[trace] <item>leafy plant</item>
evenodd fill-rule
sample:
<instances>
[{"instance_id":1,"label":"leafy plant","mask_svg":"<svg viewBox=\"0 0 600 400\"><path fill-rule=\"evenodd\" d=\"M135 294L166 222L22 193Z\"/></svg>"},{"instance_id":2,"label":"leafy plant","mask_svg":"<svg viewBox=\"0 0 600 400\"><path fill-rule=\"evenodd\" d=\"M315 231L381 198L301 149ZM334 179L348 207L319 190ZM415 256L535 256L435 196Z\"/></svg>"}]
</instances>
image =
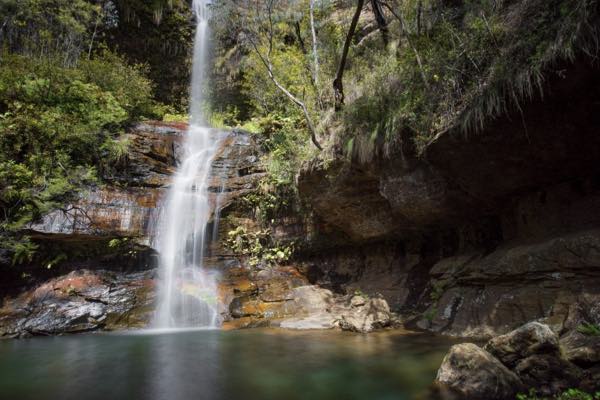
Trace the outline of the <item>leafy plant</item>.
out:
<instances>
[{"instance_id":1,"label":"leafy plant","mask_svg":"<svg viewBox=\"0 0 600 400\"><path fill-rule=\"evenodd\" d=\"M518 394L516 398L518 400L600 400L600 392L594 393L596 394L591 394L575 388L571 388L557 395L552 397L542 396L538 395L536 389L530 389L528 394Z\"/></svg>"},{"instance_id":2,"label":"leafy plant","mask_svg":"<svg viewBox=\"0 0 600 400\"><path fill-rule=\"evenodd\" d=\"M122 127L132 120L152 111L152 85L143 75L143 69L125 64L122 58L106 53L98 59L82 60L77 68L63 67L56 63L4 53L0 67L0 209L5 217L0 224L2 247L11 251L14 264L30 261L36 246L19 232L29 224L38 220L46 213L76 199L78 191L85 186L97 184L102 176L108 173L127 157L129 142L122 134Z\"/></svg>"},{"instance_id":3,"label":"leafy plant","mask_svg":"<svg viewBox=\"0 0 600 400\"><path fill-rule=\"evenodd\" d=\"M293 254L294 249L293 244L283 245L273 241L270 230L248 231L243 226L239 226L233 230L228 232L224 245L238 255L248 257L248 262L251 267L256 267L260 265L267 266L284 263L290 259Z\"/></svg>"},{"instance_id":4,"label":"leafy plant","mask_svg":"<svg viewBox=\"0 0 600 400\"><path fill-rule=\"evenodd\" d=\"M577 331L585 335L590 336L600 336L600 326L596 324L590 323L585 323L586 322L583 323L577 327Z\"/></svg>"}]
</instances>

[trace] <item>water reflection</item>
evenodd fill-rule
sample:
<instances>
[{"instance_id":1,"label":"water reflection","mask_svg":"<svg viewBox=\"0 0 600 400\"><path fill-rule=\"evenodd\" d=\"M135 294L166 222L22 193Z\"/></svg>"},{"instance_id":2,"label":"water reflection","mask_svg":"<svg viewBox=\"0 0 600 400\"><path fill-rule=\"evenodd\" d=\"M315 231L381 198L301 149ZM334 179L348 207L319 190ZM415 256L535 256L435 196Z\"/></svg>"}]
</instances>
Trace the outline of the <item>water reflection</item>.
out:
<instances>
[{"instance_id":1,"label":"water reflection","mask_svg":"<svg viewBox=\"0 0 600 400\"><path fill-rule=\"evenodd\" d=\"M93 335L0 342L0 398L15 399L150 399L158 400L199 399L291 399L411 399L428 387L445 352L451 344L448 340L421 335L392 334L388 333L364 335L327 332L292 332L268 330L262 331L251 330L233 332L209 331L132 335Z\"/></svg>"}]
</instances>

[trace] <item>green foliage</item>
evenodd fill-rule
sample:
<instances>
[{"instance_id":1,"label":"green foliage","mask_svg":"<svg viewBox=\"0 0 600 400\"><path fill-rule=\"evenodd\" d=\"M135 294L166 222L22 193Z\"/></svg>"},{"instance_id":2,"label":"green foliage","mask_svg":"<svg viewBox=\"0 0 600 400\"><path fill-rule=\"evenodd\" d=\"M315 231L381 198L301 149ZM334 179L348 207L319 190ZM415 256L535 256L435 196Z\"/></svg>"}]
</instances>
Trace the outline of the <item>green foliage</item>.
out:
<instances>
[{"instance_id":1,"label":"green foliage","mask_svg":"<svg viewBox=\"0 0 600 400\"><path fill-rule=\"evenodd\" d=\"M440 300L448 283L445 281L437 281L432 284L430 295L430 297L431 301L436 302Z\"/></svg>"},{"instance_id":2,"label":"green foliage","mask_svg":"<svg viewBox=\"0 0 600 400\"><path fill-rule=\"evenodd\" d=\"M17 238L16 233L47 212L72 200L81 187L98 183L98 173L106 173L127 156L128 140L120 135L122 126L130 121L147 115L152 116L151 84L143 75L144 70L136 66L128 66L121 58L106 52L102 57L92 60L82 60L78 68L62 67L52 59L38 60L18 55L4 54L0 70L0 208L4 217L0 224L0 235L7 247L12 248L15 264L30 259L34 246L24 238Z\"/></svg>"},{"instance_id":3,"label":"green foliage","mask_svg":"<svg viewBox=\"0 0 600 400\"><path fill-rule=\"evenodd\" d=\"M423 315L423 316L427 321L432 322L438 312L438 305L439 301L443 295L445 290L448 285L448 281L435 281L431 286L429 294L430 299L432 303L431 305Z\"/></svg>"},{"instance_id":4,"label":"green foliage","mask_svg":"<svg viewBox=\"0 0 600 400\"><path fill-rule=\"evenodd\" d=\"M518 400L600 400L600 392L593 394L588 393L575 388L571 388L558 395L552 397L542 396L538 396L536 389L530 389L529 394L518 394L516 398Z\"/></svg>"},{"instance_id":5,"label":"green foliage","mask_svg":"<svg viewBox=\"0 0 600 400\"><path fill-rule=\"evenodd\" d=\"M14 238L8 238L8 242L5 242L4 247L12 250L13 254L13 258L12 260L13 264L18 264L26 262L31 261L37 249L36 245L32 243L28 237L21 237L20 240L14 240Z\"/></svg>"},{"instance_id":6,"label":"green foliage","mask_svg":"<svg viewBox=\"0 0 600 400\"><path fill-rule=\"evenodd\" d=\"M163 121L166 122L176 122L187 123L189 120L189 115L187 114L175 114L165 113L163 117Z\"/></svg>"},{"instance_id":7,"label":"green foliage","mask_svg":"<svg viewBox=\"0 0 600 400\"><path fill-rule=\"evenodd\" d=\"M267 154L266 163L266 167L269 174L269 180L268 185L278 188L288 188L293 185L296 173L303 162L309 159L315 154L313 149L308 143L306 139L306 134L304 130L298 128L303 126L305 120L300 117L295 118L289 117L283 117L277 114L270 114L256 121L262 145Z\"/></svg>"},{"instance_id":8,"label":"green foliage","mask_svg":"<svg viewBox=\"0 0 600 400\"><path fill-rule=\"evenodd\" d=\"M600 336L600 326L596 324L588 323L583 323L577 327L577 331L585 335L590 336Z\"/></svg>"},{"instance_id":9,"label":"green foliage","mask_svg":"<svg viewBox=\"0 0 600 400\"><path fill-rule=\"evenodd\" d=\"M156 84L155 93L158 100L174 107L177 113L186 112L189 93L189 82L191 66L190 54L193 37L194 24L189 1L177 0L114 0L114 9L109 9L104 12L103 40L111 51L126 55L129 61L148 65L147 76Z\"/></svg>"},{"instance_id":10,"label":"green foliage","mask_svg":"<svg viewBox=\"0 0 600 400\"><path fill-rule=\"evenodd\" d=\"M92 36L93 26L101 17L101 7L91 2L83 0L3 0L0 4L0 15L3 16L2 37L5 50L29 56L31 58L45 58L60 54L60 58L54 60L62 65L73 65L79 60L81 53L87 50Z\"/></svg>"},{"instance_id":11,"label":"green foliage","mask_svg":"<svg viewBox=\"0 0 600 400\"><path fill-rule=\"evenodd\" d=\"M423 315L424 318L431 323L437 314L438 310L437 307L430 307Z\"/></svg>"},{"instance_id":12,"label":"green foliage","mask_svg":"<svg viewBox=\"0 0 600 400\"><path fill-rule=\"evenodd\" d=\"M366 299L369 299L370 296L366 293L364 292L359 288L358 288L354 290L353 295L356 296L360 296Z\"/></svg>"},{"instance_id":13,"label":"green foliage","mask_svg":"<svg viewBox=\"0 0 600 400\"><path fill-rule=\"evenodd\" d=\"M135 258L139 251L138 245L132 239L127 237L121 238L114 238L108 241L107 247L112 251L130 258Z\"/></svg>"},{"instance_id":14,"label":"green foliage","mask_svg":"<svg viewBox=\"0 0 600 400\"><path fill-rule=\"evenodd\" d=\"M371 46L364 46L347 75L347 86L355 87L342 118L346 143L353 139L350 155L363 163L388 153L388 147L403 130L410 131L420 150L438 133L455 128L467 132L480 130L489 119L512 110L519 111L520 103L542 92L545 74L551 74L559 60L573 61L578 53L595 57L598 50L598 1L586 0L574 4L567 0L542 0L503 2L477 0L458 5L444 5L438 2L407 1L395 4L393 8L397 16L402 17L405 26L403 30L396 19L390 31L398 29L401 33L386 53ZM418 18L422 27L420 33L416 28L417 8L420 3L428 11Z\"/></svg>"},{"instance_id":15,"label":"green foliage","mask_svg":"<svg viewBox=\"0 0 600 400\"><path fill-rule=\"evenodd\" d=\"M268 229L256 231L248 231L243 226L239 226L233 230L228 232L225 242L225 246L233 251L235 254L248 257L248 262L251 267L255 267L260 265L267 266L284 263L290 259L293 254L294 249L293 244L288 244L284 245L273 241L270 230Z\"/></svg>"},{"instance_id":16,"label":"green foliage","mask_svg":"<svg viewBox=\"0 0 600 400\"><path fill-rule=\"evenodd\" d=\"M242 200L245 207L254 212L260 223L266 225L271 220L293 210L298 211L299 203L295 183L295 177L302 164L315 155L315 149L306 139L306 132L301 129L304 119L297 119L282 117L278 115L270 114L262 118L255 118L238 127L255 135L264 152L262 162L267 172L267 176L260 181L258 191L245 195Z\"/></svg>"},{"instance_id":17,"label":"green foliage","mask_svg":"<svg viewBox=\"0 0 600 400\"><path fill-rule=\"evenodd\" d=\"M599 0L585 0L574 3L568 0L529 0L507 1L473 0L457 2L426 0L386 1L384 9L388 21L389 45L384 46L378 33L367 22L372 17L362 18L351 47L344 77L346 104L341 112L334 113L331 83L337 71L341 50L354 4L350 2L335 3L326 1L319 4L316 15L317 43L320 65L317 85L312 75L314 61L308 14L308 1L274 0L271 13L267 13L265 2L240 4L227 0L215 1L220 83L231 90L237 89L247 109L239 111L238 118L242 121L271 116L284 116L296 121L298 130L307 130L301 123L301 111L275 86L264 65L264 56L270 55L273 74L281 84L305 103L313 120L322 121L317 128L322 140L336 150L338 145L350 158L363 162L389 155L400 138L413 140L417 150L422 150L437 134L450 130L469 132L481 130L487 121L509 111L520 111L521 103L541 93L545 78L559 72L559 62L574 60L579 55L597 59L600 32ZM225 21L231 21L241 28L232 29ZM371 13L366 7L362 14Z\"/></svg>"}]
</instances>

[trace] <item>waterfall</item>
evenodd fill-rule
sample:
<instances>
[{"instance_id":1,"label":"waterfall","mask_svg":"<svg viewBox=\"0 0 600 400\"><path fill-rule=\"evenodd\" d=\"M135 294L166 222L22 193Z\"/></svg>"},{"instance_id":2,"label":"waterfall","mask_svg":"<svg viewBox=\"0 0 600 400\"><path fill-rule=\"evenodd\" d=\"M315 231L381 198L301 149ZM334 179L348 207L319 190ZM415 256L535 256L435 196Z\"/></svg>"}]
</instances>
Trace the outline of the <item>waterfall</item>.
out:
<instances>
[{"instance_id":1,"label":"waterfall","mask_svg":"<svg viewBox=\"0 0 600 400\"><path fill-rule=\"evenodd\" d=\"M158 304L155 322L156 328L177 328L216 327L220 324L219 315L216 276L203 268L203 260L206 241L211 240L212 232L207 232L207 225L211 216L211 209L207 189L212 161L218 148L219 140L216 131L209 128L203 112L207 73L207 62L209 38L208 15L208 0L193 0L193 8L197 21L194 45L190 108L190 123L184 142L184 153L183 160L176 173L169 191L156 238L156 247L160 254L160 283L158 295Z\"/></svg>"}]
</instances>

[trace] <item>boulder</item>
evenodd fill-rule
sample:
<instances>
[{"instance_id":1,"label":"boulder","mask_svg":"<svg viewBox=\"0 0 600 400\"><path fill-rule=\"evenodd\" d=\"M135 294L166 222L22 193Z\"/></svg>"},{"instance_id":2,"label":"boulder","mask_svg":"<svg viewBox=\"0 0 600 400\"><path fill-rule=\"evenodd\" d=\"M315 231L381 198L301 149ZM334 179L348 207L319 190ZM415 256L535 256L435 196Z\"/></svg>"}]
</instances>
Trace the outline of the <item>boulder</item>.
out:
<instances>
[{"instance_id":1,"label":"boulder","mask_svg":"<svg viewBox=\"0 0 600 400\"><path fill-rule=\"evenodd\" d=\"M580 345L589 345L593 347L595 343L573 333L566 336L561 342L569 359L564 357L557 335L546 325L533 321L507 334L491 339L482 349L472 344L464 344L453 346L440 367L437 380L453 393L458 393L460 397L471 399L511 399L519 391L535 390L537 394L545 398L555 396L571 388L579 388L594 392L599 386L595 377L600 376L600 370L591 369L586 371L573 364L570 360L580 360L576 348ZM513 390L506 389L506 382L512 378L516 378L512 380ZM589 355L590 349L584 349L581 354Z\"/></svg>"},{"instance_id":2,"label":"boulder","mask_svg":"<svg viewBox=\"0 0 600 400\"><path fill-rule=\"evenodd\" d=\"M527 387L537 389L540 394L549 396L577 386L582 376L582 371L562 356L560 348L558 335L547 326L538 322L531 322L507 334L493 338L485 345L485 349L518 375Z\"/></svg>"},{"instance_id":3,"label":"boulder","mask_svg":"<svg viewBox=\"0 0 600 400\"><path fill-rule=\"evenodd\" d=\"M489 353L475 344L469 343L453 345L445 357L437 373L436 383L448 389L460 398L475 400L501 400L514 398L516 394L524 388L521 379Z\"/></svg>"},{"instance_id":4,"label":"boulder","mask_svg":"<svg viewBox=\"0 0 600 400\"><path fill-rule=\"evenodd\" d=\"M596 364L600 364L600 336L586 335L576 331L572 331L560 339L560 344L564 355L567 360L581 367L588 367Z\"/></svg>"},{"instance_id":5,"label":"boulder","mask_svg":"<svg viewBox=\"0 0 600 400\"><path fill-rule=\"evenodd\" d=\"M538 394L545 396L551 396L559 394L570 388L578 387L581 380L584 376L583 372L577 367L560 356L555 354L535 354L519 361L513 370L521 379L527 388L535 388Z\"/></svg>"},{"instance_id":6,"label":"boulder","mask_svg":"<svg viewBox=\"0 0 600 400\"><path fill-rule=\"evenodd\" d=\"M309 313L318 313L328 309L330 306L333 299L333 293L329 290L312 285L307 285L294 288L292 291L293 300L300 312Z\"/></svg>"},{"instance_id":7,"label":"boulder","mask_svg":"<svg viewBox=\"0 0 600 400\"><path fill-rule=\"evenodd\" d=\"M354 332L367 333L372 331L390 326L392 322L392 315L386 301L381 298L374 298L366 300L360 296L355 296L350 301L351 307L347 310L342 312L339 324L341 329Z\"/></svg>"},{"instance_id":8,"label":"boulder","mask_svg":"<svg viewBox=\"0 0 600 400\"><path fill-rule=\"evenodd\" d=\"M505 365L509 368L514 368L518 362L532 355L550 355L556 357L560 357L559 339L557 335L546 325L536 322L531 322L507 334L495 337L488 342L485 346L485 350L500 360Z\"/></svg>"}]
</instances>

